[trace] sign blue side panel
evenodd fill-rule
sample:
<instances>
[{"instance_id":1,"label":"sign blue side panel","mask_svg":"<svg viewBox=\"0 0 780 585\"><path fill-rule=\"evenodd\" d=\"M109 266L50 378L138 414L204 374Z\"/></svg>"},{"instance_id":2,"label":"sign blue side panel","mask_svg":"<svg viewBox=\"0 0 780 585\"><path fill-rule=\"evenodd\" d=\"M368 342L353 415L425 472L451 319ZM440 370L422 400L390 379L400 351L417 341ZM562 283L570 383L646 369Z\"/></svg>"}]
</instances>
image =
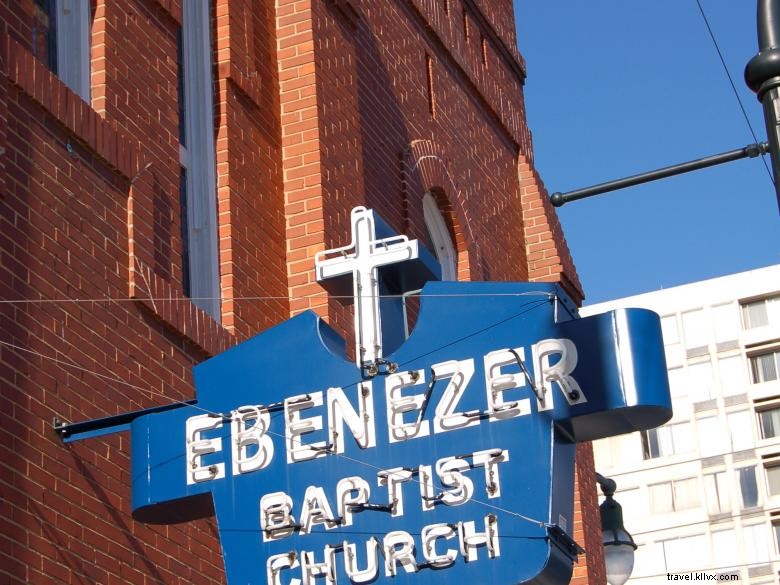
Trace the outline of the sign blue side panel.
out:
<instances>
[{"instance_id":1,"label":"sign blue side panel","mask_svg":"<svg viewBox=\"0 0 780 585\"><path fill-rule=\"evenodd\" d=\"M561 324L560 331L562 336L573 341L578 351L578 366L573 373L588 401L584 403L570 406L560 403L556 410L556 417L575 442L587 441L660 426L671 418L672 412L665 358L660 326L660 319L656 313L643 309L621 309Z\"/></svg>"}]
</instances>

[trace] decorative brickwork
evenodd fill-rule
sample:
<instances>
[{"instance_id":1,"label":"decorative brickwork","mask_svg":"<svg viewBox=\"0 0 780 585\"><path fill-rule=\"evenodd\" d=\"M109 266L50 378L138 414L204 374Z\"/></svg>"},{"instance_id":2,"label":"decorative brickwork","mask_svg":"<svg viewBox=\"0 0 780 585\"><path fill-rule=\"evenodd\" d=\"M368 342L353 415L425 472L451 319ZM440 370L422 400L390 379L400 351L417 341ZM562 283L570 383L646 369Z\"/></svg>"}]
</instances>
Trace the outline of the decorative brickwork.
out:
<instances>
[{"instance_id":1,"label":"decorative brickwork","mask_svg":"<svg viewBox=\"0 0 780 585\"><path fill-rule=\"evenodd\" d=\"M519 166L520 183L522 192L522 201L523 219L525 226L525 243L528 261L529 279L547 282L560 282L566 291L577 303L581 303L584 298L581 285L559 221L555 209L550 202L548 194L541 179L535 169L527 162L521 162Z\"/></svg>"}]
</instances>

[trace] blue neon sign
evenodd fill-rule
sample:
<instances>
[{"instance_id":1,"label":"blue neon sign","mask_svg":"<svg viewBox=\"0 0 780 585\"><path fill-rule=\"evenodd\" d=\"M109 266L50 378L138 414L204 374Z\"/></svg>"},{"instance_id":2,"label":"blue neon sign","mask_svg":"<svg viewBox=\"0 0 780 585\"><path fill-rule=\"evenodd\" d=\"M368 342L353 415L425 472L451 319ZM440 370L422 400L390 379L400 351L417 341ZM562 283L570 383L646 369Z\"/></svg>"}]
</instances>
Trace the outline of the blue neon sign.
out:
<instances>
[{"instance_id":1,"label":"blue neon sign","mask_svg":"<svg viewBox=\"0 0 780 585\"><path fill-rule=\"evenodd\" d=\"M534 283L429 283L424 290L419 322L407 342L383 360L374 376L344 357L344 342L312 312L301 314L195 367L196 403L138 417L131 423L133 515L141 521L163 523L183 521L216 513L229 584L441 583L457 581L477 583L568 582L578 549L573 540L574 443L657 426L671 418L671 408L658 315L641 309L620 310L582 319L575 318L573 304L556 285Z\"/></svg>"}]
</instances>

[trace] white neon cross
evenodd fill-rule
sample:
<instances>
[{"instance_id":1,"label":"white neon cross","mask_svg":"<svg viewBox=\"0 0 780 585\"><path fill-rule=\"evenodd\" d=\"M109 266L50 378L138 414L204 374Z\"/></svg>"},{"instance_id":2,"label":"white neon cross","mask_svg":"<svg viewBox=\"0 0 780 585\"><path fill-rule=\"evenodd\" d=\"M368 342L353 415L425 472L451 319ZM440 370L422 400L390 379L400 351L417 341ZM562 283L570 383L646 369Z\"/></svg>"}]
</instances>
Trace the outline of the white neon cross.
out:
<instances>
[{"instance_id":1,"label":"white neon cross","mask_svg":"<svg viewBox=\"0 0 780 585\"><path fill-rule=\"evenodd\" d=\"M355 300L354 314L356 349L356 363L360 368L366 363L375 362L382 357L382 343L379 295L378 267L417 258L418 254L418 242L401 235L377 240L373 211L361 206L353 209L351 213L352 241L348 246L320 252L315 257L315 265L316 277L318 281L347 274L353 274L353 292Z\"/></svg>"}]
</instances>

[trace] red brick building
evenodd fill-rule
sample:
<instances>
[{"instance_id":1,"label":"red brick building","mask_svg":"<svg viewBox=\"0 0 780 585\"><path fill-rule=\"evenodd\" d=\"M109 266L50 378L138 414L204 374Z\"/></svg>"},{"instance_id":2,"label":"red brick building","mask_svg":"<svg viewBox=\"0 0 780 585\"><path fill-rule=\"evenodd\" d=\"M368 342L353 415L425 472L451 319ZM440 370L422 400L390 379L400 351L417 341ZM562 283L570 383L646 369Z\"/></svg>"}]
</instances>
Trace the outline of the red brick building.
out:
<instances>
[{"instance_id":1,"label":"red brick building","mask_svg":"<svg viewBox=\"0 0 780 585\"><path fill-rule=\"evenodd\" d=\"M326 295L314 280L313 261L316 252L348 243L350 209L361 204L377 210L397 232L437 244L442 237L452 242L448 260L460 280L558 280L577 302L583 296L560 226L535 167L523 107L524 62L517 51L512 0L203 0L0 0L0 527L0 581L4 583L205 584L225 581L219 544L212 520L158 527L134 522L129 511L129 441L122 433L64 446L53 431L53 419L78 422L193 397L191 366L307 308L314 309L346 336L352 328L351 307ZM589 552L575 569L575 583L605 583L590 445L578 449L578 514L574 537ZM437 222L444 234L430 235Z\"/></svg>"}]
</instances>

